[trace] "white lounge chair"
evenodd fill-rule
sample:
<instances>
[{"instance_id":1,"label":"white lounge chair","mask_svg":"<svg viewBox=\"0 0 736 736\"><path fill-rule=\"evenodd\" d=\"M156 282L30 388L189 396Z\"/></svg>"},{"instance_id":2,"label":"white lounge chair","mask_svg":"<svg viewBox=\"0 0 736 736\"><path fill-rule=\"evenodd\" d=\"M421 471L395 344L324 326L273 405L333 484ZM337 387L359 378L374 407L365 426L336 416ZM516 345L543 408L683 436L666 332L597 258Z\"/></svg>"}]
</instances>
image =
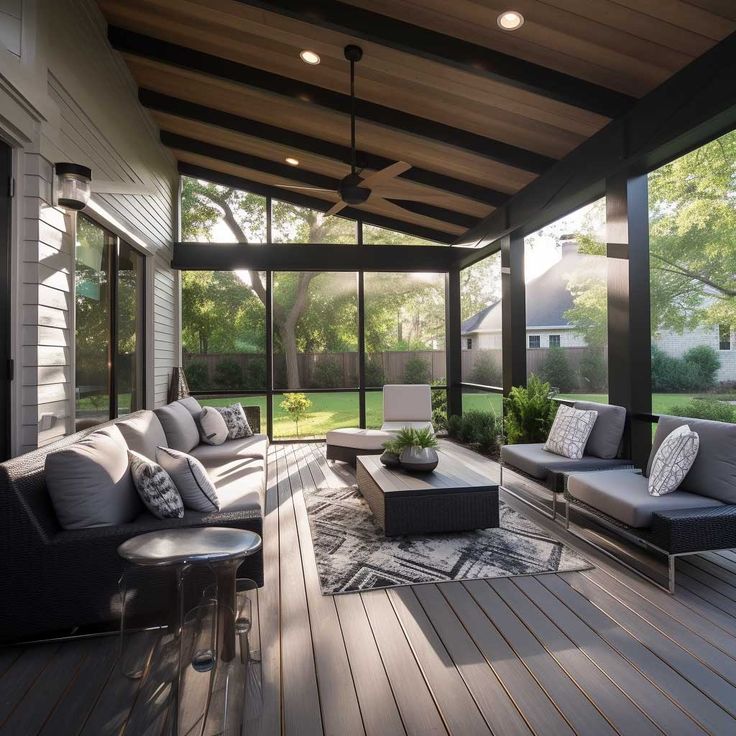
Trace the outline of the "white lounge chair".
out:
<instances>
[{"instance_id":1,"label":"white lounge chair","mask_svg":"<svg viewBox=\"0 0 736 736\"><path fill-rule=\"evenodd\" d=\"M390 384L383 387L383 402L384 420L381 430L391 432L397 432L406 427L417 429L429 428L433 431L432 415L431 387L427 384Z\"/></svg>"}]
</instances>

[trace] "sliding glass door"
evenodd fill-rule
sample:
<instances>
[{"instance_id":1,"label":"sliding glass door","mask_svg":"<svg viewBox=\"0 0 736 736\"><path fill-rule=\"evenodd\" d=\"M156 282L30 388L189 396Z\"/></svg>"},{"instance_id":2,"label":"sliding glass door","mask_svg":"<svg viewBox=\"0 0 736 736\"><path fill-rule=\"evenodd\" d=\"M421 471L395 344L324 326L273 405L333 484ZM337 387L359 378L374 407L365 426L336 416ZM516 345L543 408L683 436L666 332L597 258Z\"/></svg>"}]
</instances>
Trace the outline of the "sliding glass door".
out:
<instances>
[{"instance_id":1,"label":"sliding glass door","mask_svg":"<svg viewBox=\"0 0 736 736\"><path fill-rule=\"evenodd\" d=\"M120 238L83 215L78 215L75 254L75 335L76 426L79 430L144 407L144 257Z\"/></svg>"}]
</instances>

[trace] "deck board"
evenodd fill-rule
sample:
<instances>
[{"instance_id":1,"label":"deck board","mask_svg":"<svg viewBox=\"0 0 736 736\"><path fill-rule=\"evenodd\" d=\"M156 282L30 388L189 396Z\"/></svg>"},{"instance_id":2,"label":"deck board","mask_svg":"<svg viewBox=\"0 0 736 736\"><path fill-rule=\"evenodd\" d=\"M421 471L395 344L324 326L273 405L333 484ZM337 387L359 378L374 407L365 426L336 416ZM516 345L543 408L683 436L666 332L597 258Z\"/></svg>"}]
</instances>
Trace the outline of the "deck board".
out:
<instances>
[{"instance_id":1,"label":"deck board","mask_svg":"<svg viewBox=\"0 0 736 736\"><path fill-rule=\"evenodd\" d=\"M246 717L248 736L401 736L405 734L469 736L642 735L672 734L698 736L736 733L736 551L721 551L678 560L677 592L671 597L512 499L505 499L587 557L595 568L573 573L422 585L335 596L322 596L303 491L354 484L354 472L347 464L326 462L323 444L272 445L265 503L264 536L265 587L251 594L253 622L249 646L263 658L250 672ZM0 649L0 735L138 735L137 712L151 694L121 674L115 637ZM497 480L499 466L463 448L443 442L443 447L476 471ZM154 668L162 636L151 631L138 644ZM141 733L159 736L167 725L161 713L155 710ZM625 549L630 559L645 566L658 565L635 548Z\"/></svg>"}]
</instances>

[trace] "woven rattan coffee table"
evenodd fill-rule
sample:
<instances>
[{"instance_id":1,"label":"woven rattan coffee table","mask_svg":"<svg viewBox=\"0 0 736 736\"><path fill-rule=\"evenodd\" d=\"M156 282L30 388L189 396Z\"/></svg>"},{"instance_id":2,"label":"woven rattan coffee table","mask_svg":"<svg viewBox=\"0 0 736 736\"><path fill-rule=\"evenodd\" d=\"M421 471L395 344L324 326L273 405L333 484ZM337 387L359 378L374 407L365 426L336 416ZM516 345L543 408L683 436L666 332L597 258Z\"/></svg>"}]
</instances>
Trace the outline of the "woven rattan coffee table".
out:
<instances>
[{"instance_id":1,"label":"woven rattan coffee table","mask_svg":"<svg viewBox=\"0 0 736 736\"><path fill-rule=\"evenodd\" d=\"M383 466L376 455L358 455L356 469L358 487L386 536L465 531L482 528L497 527L499 523L499 502L498 485L454 459L441 452L438 466L433 473L411 475L399 469L390 469Z\"/></svg>"}]
</instances>

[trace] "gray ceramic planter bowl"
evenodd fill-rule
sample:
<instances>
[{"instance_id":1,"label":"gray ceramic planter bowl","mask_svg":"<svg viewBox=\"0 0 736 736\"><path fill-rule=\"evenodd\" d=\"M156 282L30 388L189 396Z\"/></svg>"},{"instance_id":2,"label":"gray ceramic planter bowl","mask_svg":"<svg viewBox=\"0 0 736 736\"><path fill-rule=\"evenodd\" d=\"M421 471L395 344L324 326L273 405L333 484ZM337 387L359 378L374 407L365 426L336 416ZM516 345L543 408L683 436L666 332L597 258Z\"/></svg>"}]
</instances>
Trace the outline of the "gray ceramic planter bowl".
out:
<instances>
[{"instance_id":1,"label":"gray ceramic planter bowl","mask_svg":"<svg viewBox=\"0 0 736 736\"><path fill-rule=\"evenodd\" d=\"M425 448L407 447L400 453L400 461L402 468L409 472L420 473L433 471L437 467L439 459L436 450L432 448Z\"/></svg>"}]
</instances>

